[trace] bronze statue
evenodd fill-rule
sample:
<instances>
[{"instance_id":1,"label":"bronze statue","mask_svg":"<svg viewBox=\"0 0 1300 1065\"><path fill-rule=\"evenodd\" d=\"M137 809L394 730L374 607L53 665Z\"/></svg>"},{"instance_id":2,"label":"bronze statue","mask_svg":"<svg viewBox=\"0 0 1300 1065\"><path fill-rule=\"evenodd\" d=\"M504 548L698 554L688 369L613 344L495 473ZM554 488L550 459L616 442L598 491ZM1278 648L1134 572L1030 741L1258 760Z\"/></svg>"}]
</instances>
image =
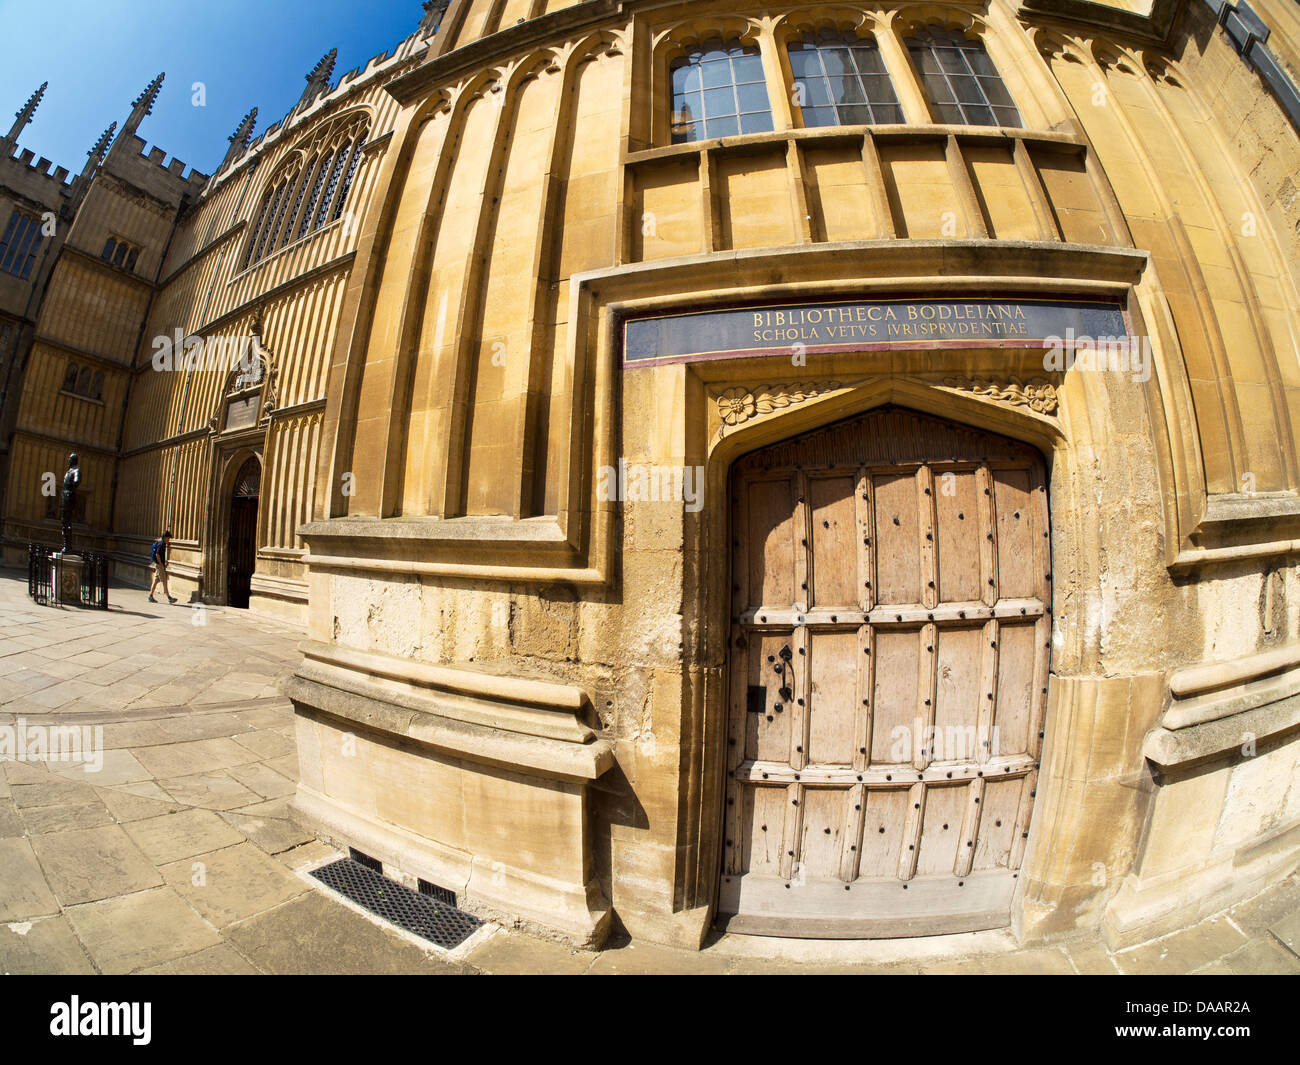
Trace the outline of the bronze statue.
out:
<instances>
[{"instance_id":1,"label":"bronze statue","mask_svg":"<svg viewBox=\"0 0 1300 1065\"><path fill-rule=\"evenodd\" d=\"M77 454L73 453L69 458L69 467L64 474L61 503L62 552L66 554L70 549L70 530L76 501L77 489L80 479L79 460Z\"/></svg>"}]
</instances>

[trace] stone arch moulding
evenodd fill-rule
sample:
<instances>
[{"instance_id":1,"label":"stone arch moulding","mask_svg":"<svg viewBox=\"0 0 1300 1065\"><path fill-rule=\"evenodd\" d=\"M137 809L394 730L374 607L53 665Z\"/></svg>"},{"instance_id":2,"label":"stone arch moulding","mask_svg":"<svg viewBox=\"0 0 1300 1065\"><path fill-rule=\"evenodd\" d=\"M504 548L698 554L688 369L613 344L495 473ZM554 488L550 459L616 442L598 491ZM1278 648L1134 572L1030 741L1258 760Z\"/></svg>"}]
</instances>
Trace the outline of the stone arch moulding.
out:
<instances>
[{"instance_id":1,"label":"stone arch moulding","mask_svg":"<svg viewBox=\"0 0 1300 1065\"><path fill-rule=\"evenodd\" d=\"M774 21L773 32L778 42L803 31L815 32L820 29L830 27L842 32L851 32L866 38L875 32L879 18L877 14L864 9L828 4L783 13Z\"/></svg>"},{"instance_id":2,"label":"stone arch moulding","mask_svg":"<svg viewBox=\"0 0 1300 1065\"><path fill-rule=\"evenodd\" d=\"M265 477L263 441L259 440L223 444L214 440L212 457L213 475L210 480L214 490L208 508L208 531L202 554L203 577L202 600L211 604L224 604L227 596L227 554L230 524L231 498L239 473L250 458L258 462L261 478ZM258 542L261 543L265 517L264 509L259 508L257 527Z\"/></svg>"}]
</instances>

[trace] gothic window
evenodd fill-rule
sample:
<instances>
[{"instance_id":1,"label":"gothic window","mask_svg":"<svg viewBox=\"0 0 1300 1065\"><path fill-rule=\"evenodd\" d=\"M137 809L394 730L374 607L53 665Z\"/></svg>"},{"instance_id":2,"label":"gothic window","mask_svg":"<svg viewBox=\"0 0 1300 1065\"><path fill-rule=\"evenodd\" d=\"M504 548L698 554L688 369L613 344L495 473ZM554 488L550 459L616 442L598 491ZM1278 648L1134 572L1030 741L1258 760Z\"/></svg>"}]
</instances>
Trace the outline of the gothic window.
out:
<instances>
[{"instance_id":1,"label":"gothic window","mask_svg":"<svg viewBox=\"0 0 1300 1065\"><path fill-rule=\"evenodd\" d=\"M286 227L279 242L281 247L294 240L294 222L299 216L311 177L315 170L317 161L314 157L303 169L296 179L292 210L288 215Z\"/></svg>"},{"instance_id":2,"label":"gothic window","mask_svg":"<svg viewBox=\"0 0 1300 1065\"><path fill-rule=\"evenodd\" d=\"M672 95L671 140L675 143L769 131L773 129L772 116L761 59L757 49L744 45L738 40L723 41L720 37L705 41L695 50L675 61L670 68Z\"/></svg>"},{"instance_id":3,"label":"gothic window","mask_svg":"<svg viewBox=\"0 0 1300 1065\"><path fill-rule=\"evenodd\" d=\"M141 249L119 238L111 236L107 239L102 255L104 260L114 266L133 271Z\"/></svg>"},{"instance_id":4,"label":"gothic window","mask_svg":"<svg viewBox=\"0 0 1300 1065\"><path fill-rule=\"evenodd\" d=\"M904 116L878 48L874 42L837 32L828 28L815 33L808 32L788 44L789 60L794 81L794 102L801 109L805 127L902 123Z\"/></svg>"},{"instance_id":5,"label":"gothic window","mask_svg":"<svg viewBox=\"0 0 1300 1065\"><path fill-rule=\"evenodd\" d=\"M260 216L258 225L249 243L249 253L245 265L262 258L265 251L270 230L277 215L280 201L284 198L287 187L287 182L280 184L270 193Z\"/></svg>"},{"instance_id":6,"label":"gothic window","mask_svg":"<svg viewBox=\"0 0 1300 1065\"><path fill-rule=\"evenodd\" d=\"M342 214L360 159L363 146L363 137L358 137L352 147L351 155L343 182L336 198L331 220L337 220Z\"/></svg>"},{"instance_id":7,"label":"gothic window","mask_svg":"<svg viewBox=\"0 0 1300 1065\"><path fill-rule=\"evenodd\" d=\"M296 236L300 238L312 229L320 198L328 175L328 171L332 166L334 153L327 153L315 168L312 192L297 228Z\"/></svg>"},{"instance_id":8,"label":"gothic window","mask_svg":"<svg viewBox=\"0 0 1300 1065\"><path fill-rule=\"evenodd\" d=\"M921 79L936 120L942 123L1020 128L1022 124L1017 108L981 43L956 33L928 30L909 38L906 43Z\"/></svg>"},{"instance_id":9,"label":"gothic window","mask_svg":"<svg viewBox=\"0 0 1300 1065\"><path fill-rule=\"evenodd\" d=\"M15 209L11 214L0 239L0 269L23 280L29 278L43 239L40 217Z\"/></svg>"},{"instance_id":10,"label":"gothic window","mask_svg":"<svg viewBox=\"0 0 1300 1065\"><path fill-rule=\"evenodd\" d=\"M251 229L244 261L245 269L292 242L304 238L342 215L365 141L366 125L353 120L326 126L282 169L268 188Z\"/></svg>"},{"instance_id":11,"label":"gothic window","mask_svg":"<svg viewBox=\"0 0 1300 1065\"><path fill-rule=\"evenodd\" d=\"M326 224L324 219L329 216L329 206L334 198L334 192L338 192L338 179L343 176L343 169L347 164L347 154L350 144L344 143L339 145L330 166L328 177L329 185L325 185L325 195L321 197L320 210L316 212L316 221L312 223L314 229ZM323 167L320 173L324 173ZM342 209L341 203L338 209Z\"/></svg>"},{"instance_id":12,"label":"gothic window","mask_svg":"<svg viewBox=\"0 0 1300 1065\"><path fill-rule=\"evenodd\" d=\"M84 398L96 400L102 400L104 376L103 371L93 371L89 367L70 362L66 369L60 391Z\"/></svg>"}]
</instances>

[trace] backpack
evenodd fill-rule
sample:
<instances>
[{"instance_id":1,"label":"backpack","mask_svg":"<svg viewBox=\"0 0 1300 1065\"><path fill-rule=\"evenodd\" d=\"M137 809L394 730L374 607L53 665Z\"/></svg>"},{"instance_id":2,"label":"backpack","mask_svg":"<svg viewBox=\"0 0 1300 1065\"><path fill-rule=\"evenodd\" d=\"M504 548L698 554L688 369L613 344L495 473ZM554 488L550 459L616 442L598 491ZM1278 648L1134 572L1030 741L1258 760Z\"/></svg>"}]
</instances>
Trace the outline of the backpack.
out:
<instances>
[{"instance_id":1,"label":"backpack","mask_svg":"<svg viewBox=\"0 0 1300 1065\"><path fill-rule=\"evenodd\" d=\"M151 560L155 562L159 561L161 552L163 548L163 541L160 539L154 542L151 547Z\"/></svg>"}]
</instances>

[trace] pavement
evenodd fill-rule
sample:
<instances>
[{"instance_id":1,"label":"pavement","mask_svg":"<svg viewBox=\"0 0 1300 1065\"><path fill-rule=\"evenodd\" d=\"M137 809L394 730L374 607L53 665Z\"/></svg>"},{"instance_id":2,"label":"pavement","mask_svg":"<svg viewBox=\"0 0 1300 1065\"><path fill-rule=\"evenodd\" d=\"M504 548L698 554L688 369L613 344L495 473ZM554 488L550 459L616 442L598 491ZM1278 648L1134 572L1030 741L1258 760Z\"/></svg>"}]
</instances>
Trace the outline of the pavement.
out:
<instances>
[{"instance_id":1,"label":"pavement","mask_svg":"<svg viewBox=\"0 0 1300 1065\"><path fill-rule=\"evenodd\" d=\"M1022 950L1007 931L874 942L820 942L717 935L698 953L616 938L605 950L588 953L490 925L455 952L442 951L342 902L306 876L305 871L339 855L296 821L289 805L297 778L292 708L276 687L277 678L296 663L302 632L242 610L149 603L143 590L113 586L108 611L35 605L27 596L24 575L0 569L0 731L11 747L0 746L0 974L647 973L1300 974L1300 875L1179 933L1114 954L1090 937ZM48 757L56 740L80 755L74 761Z\"/></svg>"}]
</instances>

